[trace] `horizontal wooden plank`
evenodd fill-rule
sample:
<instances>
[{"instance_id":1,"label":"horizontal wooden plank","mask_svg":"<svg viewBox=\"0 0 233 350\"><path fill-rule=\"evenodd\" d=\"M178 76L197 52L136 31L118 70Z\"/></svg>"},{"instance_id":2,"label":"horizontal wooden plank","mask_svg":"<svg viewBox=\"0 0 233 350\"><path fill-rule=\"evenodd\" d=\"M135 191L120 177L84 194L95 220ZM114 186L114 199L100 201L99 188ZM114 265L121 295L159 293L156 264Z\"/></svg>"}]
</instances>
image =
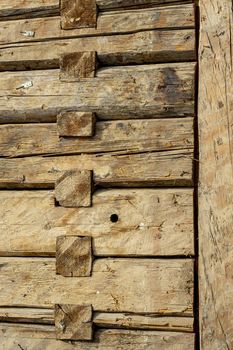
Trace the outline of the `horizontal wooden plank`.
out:
<instances>
[{"instance_id":1,"label":"horizontal wooden plank","mask_svg":"<svg viewBox=\"0 0 233 350\"><path fill-rule=\"evenodd\" d=\"M10 306L6 307L0 307L0 329L1 327L3 322L20 323L39 324L54 325L54 308L42 308L20 307L13 307ZM52 332L56 332L54 331L56 330L51 327L47 329L51 331ZM184 318L185 320L192 320L192 318ZM182 316L181 319L183 319L183 318Z\"/></svg>"},{"instance_id":2,"label":"horizontal wooden plank","mask_svg":"<svg viewBox=\"0 0 233 350\"><path fill-rule=\"evenodd\" d=\"M59 40L59 41L36 42L32 43L7 45L1 48L0 63L0 70L14 70L59 68L59 59L62 54L66 53L89 51L97 51L98 59L102 65L139 64L162 62L170 62L195 60L196 56L195 49L195 33L194 29L186 29L184 30L164 30L144 31L135 33L118 35L93 36Z\"/></svg>"},{"instance_id":3,"label":"horizontal wooden plank","mask_svg":"<svg viewBox=\"0 0 233 350\"><path fill-rule=\"evenodd\" d=\"M96 0L97 5L100 10L104 10L121 8L130 7L140 6L147 5L145 6L152 5L158 5L169 4L180 3L185 4L190 3L193 1L191 0L116 0Z\"/></svg>"},{"instance_id":4,"label":"horizontal wooden plank","mask_svg":"<svg viewBox=\"0 0 233 350\"><path fill-rule=\"evenodd\" d=\"M95 312L93 315L93 321L94 325L103 328L139 329L170 331L181 332L185 332L193 333L193 324L194 322L193 317L160 316L152 315L144 315L129 313L105 313ZM31 329L38 330L38 324L54 325L54 308L41 308L1 307L0 310L0 322L18 323L31 324ZM47 330L51 337L56 337L55 332L55 328L49 327ZM0 323L0 328L1 330L2 323ZM17 327L15 324L13 327ZM18 325L19 327L23 325Z\"/></svg>"},{"instance_id":5,"label":"horizontal wooden plank","mask_svg":"<svg viewBox=\"0 0 233 350\"><path fill-rule=\"evenodd\" d=\"M51 307L55 304L77 304L77 297L79 305L92 305L93 311L114 312L153 313L165 315L172 315L193 316L193 259L173 259L169 260L161 259L115 259L111 258L94 260L91 277L70 278L56 275L55 268L55 258L13 258L1 257L0 262L1 271L0 278L0 285L4 286L0 294L0 306L10 305L42 307Z\"/></svg>"},{"instance_id":6,"label":"horizontal wooden plank","mask_svg":"<svg viewBox=\"0 0 233 350\"><path fill-rule=\"evenodd\" d=\"M195 338L194 334L171 332L141 331L117 330L100 330L95 333L95 338L93 342L67 342L50 339L42 339L44 338L48 338L47 326L40 326L37 332L32 326L22 326L16 325L12 326L8 324L0 324L1 336L1 343L4 349L11 350L15 350L16 347L29 350L40 350L38 349L49 350L53 349L60 350L118 350L122 349L133 350L194 350Z\"/></svg>"},{"instance_id":7,"label":"horizontal wooden plank","mask_svg":"<svg viewBox=\"0 0 233 350\"><path fill-rule=\"evenodd\" d=\"M24 18L36 17L47 16L55 14L59 14L60 11L59 0L22 0L11 0L10 2L6 0L0 0L0 20L4 19L8 19L8 16L12 17L16 17L17 18L22 16Z\"/></svg>"},{"instance_id":8,"label":"horizontal wooden plank","mask_svg":"<svg viewBox=\"0 0 233 350\"><path fill-rule=\"evenodd\" d=\"M92 208L71 208L55 207L53 191L1 191L0 211L1 211L0 225L2 233L0 237L0 255L18 256L22 255L29 256L55 256L55 245L57 236L64 235L93 236L93 252L95 256L128 256L193 255L194 251L193 210L193 189L187 189L136 189L132 190L126 189L113 189L94 192ZM117 221L112 223L112 215L117 215Z\"/></svg>"},{"instance_id":9,"label":"horizontal wooden plank","mask_svg":"<svg viewBox=\"0 0 233 350\"><path fill-rule=\"evenodd\" d=\"M147 152L136 154L128 154L117 156L113 154L106 154L70 156L62 157L33 157L14 159L1 159L0 164L0 188L54 188L54 183L61 175L63 171L74 169L85 170L94 170L94 184L105 187L112 186L121 186L125 187L138 186L193 186L193 151L187 151L179 150L167 152Z\"/></svg>"},{"instance_id":10,"label":"horizontal wooden plank","mask_svg":"<svg viewBox=\"0 0 233 350\"><path fill-rule=\"evenodd\" d=\"M99 119L116 119L170 117L193 116L195 104L194 98L195 90L195 63L178 63L174 64L148 65L108 68L102 69L97 72L97 77L69 83L59 81L59 70L16 72L0 73L0 119L1 123L7 122L56 120L56 116L62 111L73 110L91 112L96 112Z\"/></svg>"},{"instance_id":11,"label":"horizontal wooden plank","mask_svg":"<svg viewBox=\"0 0 233 350\"><path fill-rule=\"evenodd\" d=\"M15 20L2 23L0 35L0 45L21 42L36 41L77 37L96 35L101 35L127 33L132 33L140 31L156 29L194 28L195 26L194 9L193 4L187 4L183 5L169 6L136 10L129 10L99 13L96 28L86 28L71 30L62 30L60 24L61 20L60 17L55 17L37 18L29 20Z\"/></svg>"},{"instance_id":12,"label":"horizontal wooden plank","mask_svg":"<svg viewBox=\"0 0 233 350\"><path fill-rule=\"evenodd\" d=\"M86 138L63 138L59 137L57 124L20 124L0 125L0 156L5 157L11 157L53 154L58 155L64 154L97 153L113 152L118 153L126 152L131 153L155 151L176 150L181 149L186 150L188 149L193 150L193 118L179 118L179 119L135 120L101 122L97 122L95 130L95 136Z\"/></svg>"}]
</instances>

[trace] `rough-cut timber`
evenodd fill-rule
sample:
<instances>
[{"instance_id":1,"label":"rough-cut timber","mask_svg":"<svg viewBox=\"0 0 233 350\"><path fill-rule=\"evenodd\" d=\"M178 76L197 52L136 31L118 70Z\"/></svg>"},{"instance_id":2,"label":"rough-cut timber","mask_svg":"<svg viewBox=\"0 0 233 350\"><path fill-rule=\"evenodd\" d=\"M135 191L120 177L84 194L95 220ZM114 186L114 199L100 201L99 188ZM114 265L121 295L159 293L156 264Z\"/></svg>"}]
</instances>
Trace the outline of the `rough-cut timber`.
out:
<instances>
[{"instance_id":1,"label":"rough-cut timber","mask_svg":"<svg viewBox=\"0 0 233 350\"><path fill-rule=\"evenodd\" d=\"M175 151L155 152L144 152L136 154L129 153L120 155L109 154L86 155L59 157L32 157L16 159L1 159L0 166L0 188L45 188L53 189L56 180L62 175L63 171L69 171L70 169L89 170L94 170L93 176L94 184L105 187L114 186L132 187L145 186L153 187L158 186L193 186L193 151L189 150L173 150Z\"/></svg>"},{"instance_id":2,"label":"rough-cut timber","mask_svg":"<svg viewBox=\"0 0 233 350\"><path fill-rule=\"evenodd\" d=\"M96 118L94 113L82 112L76 112L72 111L70 112L64 112L58 115L57 120L57 129L59 136L70 137L90 137L94 135L95 131L95 122Z\"/></svg>"},{"instance_id":3,"label":"rough-cut timber","mask_svg":"<svg viewBox=\"0 0 233 350\"><path fill-rule=\"evenodd\" d=\"M97 7L96 0L60 0L61 12L61 28L66 30L70 29L81 28L96 27L97 17Z\"/></svg>"},{"instance_id":4,"label":"rough-cut timber","mask_svg":"<svg viewBox=\"0 0 233 350\"><path fill-rule=\"evenodd\" d=\"M200 64L199 101L199 133L200 155L199 212L199 253L200 257L199 266L200 319L201 349L206 350L229 350L233 348L233 300L232 296L233 282L233 237L232 233L233 221L233 139L232 131L233 117L232 109L233 103L233 92L232 83L233 79L232 34L232 0L200 0L201 22L200 53L199 60Z\"/></svg>"},{"instance_id":5,"label":"rough-cut timber","mask_svg":"<svg viewBox=\"0 0 233 350\"><path fill-rule=\"evenodd\" d=\"M91 275L92 263L92 242L91 237L64 236L63 236L58 236L56 243L56 273L61 275L65 277L83 277Z\"/></svg>"},{"instance_id":6,"label":"rough-cut timber","mask_svg":"<svg viewBox=\"0 0 233 350\"><path fill-rule=\"evenodd\" d=\"M93 312L93 325L103 328L138 329L169 331L192 333L194 330L194 321L193 317L160 316L152 315L151 314L145 315L130 313L111 313ZM2 322L10 322L9 326L16 327L16 323L18 323L18 329L20 329L19 323L31 324L31 332L34 328L34 331L38 330L38 325L44 324L50 326L55 324L54 313L54 308L50 308L12 307L0 307L0 329L2 329ZM48 327L47 330L48 338L55 338L55 329L52 327ZM30 332L30 328L27 328L29 333Z\"/></svg>"},{"instance_id":7,"label":"rough-cut timber","mask_svg":"<svg viewBox=\"0 0 233 350\"><path fill-rule=\"evenodd\" d=\"M189 256L194 254L193 209L193 189L134 189L122 189L118 190L110 189L95 192L93 196L93 205L89 208L82 208L68 209L60 207L55 207L53 191L2 191L0 205L1 216L0 221L0 255L55 256L56 237L63 235L75 235L92 237L93 243L93 255L98 256L161 256L184 255ZM112 215L117 215L119 221L111 222Z\"/></svg>"},{"instance_id":8,"label":"rough-cut timber","mask_svg":"<svg viewBox=\"0 0 233 350\"><path fill-rule=\"evenodd\" d=\"M68 82L75 81L79 81L86 78L94 78L95 76L97 65L97 61L96 52L92 51L86 52L76 52L62 55L60 61L60 80Z\"/></svg>"},{"instance_id":9,"label":"rough-cut timber","mask_svg":"<svg viewBox=\"0 0 233 350\"><path fill-rule=\"evenodd\" d=\"M58 125L50 123L46 124L18 124L0 125L0 156L5 157L11 157L56 154L62 155L88 153L103 153L110 152L115 154L159 151L186 150L193 151L194 144L193 125L193 118L151 119L139 120L97 121L95 131L95 136L86 138L76 138L72 137L64 138L59 137L59 134L70 136L80 135L83 130L82 125L91 133L92 129L91 121L93 120L91 113L77 114L81 117L76 124L76 113L71 112L70 115L64 113L58 121Z\"/></svg>"},{"instance_id":10,"label":"rough-cut timber","mask_svg":"<svg viewBox=\"0 0 233 350\"><path fill-rule=\"evenodd\" d=\"M79 305L92 305L94 311L113 312L154 313L162 315L168 315L193 316L193 259L141 259L111 258L95 259L91 277L64 277L56 274L55 259L51 258L12 258L2 257L0 261L1 270L0 281L1 288L0 301L1 306L11 305L45 307L57 304L77 304L77 299Z\"/></svg>"},{"instance_id":11,"label":"rough-cut timber","mask_svg":"<svg viewBox=\"0 0 233 350\"><path fill-rule=\"evenodd\" d=\"M86 170L79 170L73 169L64 172L55 182L55 196L56 200L59 204L59 205L67 208L82 207L90 207L92 202L92 180L93 176L92 171Z\"/></svg>"},{"instance_id":12,"label":"rough-cut timber","mask_svg":"<svg viewBox=\"0 0 233 350\"><path fill-rule=\"evenodd\" d=\"M1 342L3 349L12 350L16 350L16 344L19 349L21 348L29 350L41 349L46 350L54 349L59 350L120 350L124 349L131 350L194 350L195 338L194 334L185 334L173 332L130 331L126 330L100 330L95 333L94 341L90 342L66 342L53 339L35 339L38 338L44 338L45 336L40 337L40 333L33 331L33 327L18 326L12 326L8 324L0 324L1 334ZM45 333L44 326L41 326L41 334Z\"/></svg>"},{"instance_id":13,"label":"rough-cut timber","mask_svg":"<svg viewBox=\"0 0 233 350\"><path fill-rule=\"evenodd\" d=\"M137 64L163 62L174 62L194 60L196 58L195 49L195 31L192 29L181 30L145 31L131 34L117 35L111 35L70 39L65 39L57 41L39 42L14 45L7 45L1 48L0 65L0 70L46 69L51 68L58 68L61 55L75 52L92 51L97 52L99 62L103 65L116 65Z\"/></svg>"},{"instance_id":14,"label":"rough-cut timber","mask_svg":"<svg viewBox=\"0 0 233 350\"><path fill-rule=\"evenodd\" d=\"M0 7L0 20L9 20L13 18L29 18L34 17L49 16L55 14L59 14L60 10L59 4L59 0L21 0L11 0L10 2L6 0L1 0Z\"/></svg>"},{"instance_id":15,"label":"rough-cut timber","mask_svg":"<svg viewBox=\"0 0 233 350\"><path fill-rule=\"evenodd\" d=\"M132 6L132 7L136 6L149 5L156 5L178 3L186 4L191 2L191 0L96 0L97 6L98 4L99 9L104 10L116 8L121 8L128 7Z\"/></svg>"},{"instance_id":16,"label":"rough-cut timber","mask_svg":"<svg viewBox=\"0 0 233 350\"><path fill-rule=\"evenodd\" d=\"M57 339L66 340L92 340L93 336L92 313L92 305L81 305L59 304L55 304L55 319L56 335Z\"/></svg>"},{"instance_id":17,"label":"rough-cut timber","mask_svg":"<svg viewBox=\"0 0 233 350\"><path fill-rule=\"evenodd\" d=\"M130 33L155 29L173 29L180 28L180 30L195 27L194 12L194 8L193 4L186 4L184 5L170 6L136 10L126 10L118 12L109 12L99 13L96 28L92 28L78 29L66 31L61 29L60 24L60 17L53 17L30 19L30 21L23 19L3 22L1 26L0 37L0 44L7 44L19 42L38 41L56 39L63 39L67 37L79 37L95 35L104 35L111 34Z\"/></svg>"},{"instance_id":18,"label":"rough-cut timber","mask_svg":"<svg viewBox=\"0 0 233 350\"><path fill-rule=\"evenodd\" d=\"M81 82L75 83L60 82L59 77L59 70L34 71L22 72L9 72L0 74L0 122L6 122L54 120L60 112L71 110L93 112L101 119L118 118L134 118L190 116L194 116L195 74L196 63L177 63L173 64L148 65L108 68L100 70L95 78L86 79Z\"/></svg>"}]
</instances>

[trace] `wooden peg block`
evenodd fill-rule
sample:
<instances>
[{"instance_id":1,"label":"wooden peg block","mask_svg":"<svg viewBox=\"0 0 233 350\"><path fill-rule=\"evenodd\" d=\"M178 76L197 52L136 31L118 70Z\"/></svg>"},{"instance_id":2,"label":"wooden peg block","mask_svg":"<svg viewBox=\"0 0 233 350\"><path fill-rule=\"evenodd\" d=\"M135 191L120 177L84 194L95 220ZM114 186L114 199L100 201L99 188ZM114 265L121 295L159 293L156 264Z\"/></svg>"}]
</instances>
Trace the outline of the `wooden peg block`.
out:
<instances>
[{"instance_id":1,"label":"wooden peg block","mask_svg":"<svg viewBox=\"0 0 233 350\"><path fill-rule=\"evenodd\" d=\"M64 236L58 236L56 243L56 273L61 275L65 277L87 277L91 276L92 264L92 241L91 237Z\"/></svg>"},{"instance_id":2,"label":"wooden peg block","mask_svg":"<svg viewBox=\"0 0 233 350\"><path fill-rule=\"evenodd\" d=\"M90 207L92 203L92 171L86 170L81 171L77 170L71 170L64 172L62 176L56 181L55 186L55 196L56 200L61 206L70 208L75 207Z\"/></svg>"},{"instance_id":3,"label":"wooden peg block","mask_svg":"<svg viewBox=\"0 0 233 350\"><path fill-rule=\"evenodd\" d=\"M92 310L92 305L82 305L60 304L55 304L55 321L56 335L57 339L64 340L92 340L93 336Z\"/></svg>"},{"instance_id":4,"label":"wooden peg block","mask_svg":"<svg viewBox=\"0 0 233 350\"><path fill-rule=\"evenodd\" d=\"M61 25L62 29L66 30L70 29L89 28L95 28L97 24L97 9L96 0L61 0Z\"/></svg>"},{"instance_id":5,"label":"wooden peg block","mask_svg":"<svg viewBox=\"0 0 233 350\"><path fill-rule=\"evenodd\" d=\"M78 81L82 79L90 78L94 78L95 76L97 64L97 56L95 51L89 51L85 52L79 52L64 54L61 56L60 63L60 81Z\"/></svg>"},{"instance_id":6,"label":"wooden peg block","mask_svg":"<svg viewBox=\"0 0 233 350\"><path fill-rule=\"evenodd\" d=\"M90 137L94 135L95 116L94 113L84 112L78 112L72 111L70 112L66 112L59 114L57 118L57 122L58 132L60 136L69 137Z\"/></svg>"}]
</instances>

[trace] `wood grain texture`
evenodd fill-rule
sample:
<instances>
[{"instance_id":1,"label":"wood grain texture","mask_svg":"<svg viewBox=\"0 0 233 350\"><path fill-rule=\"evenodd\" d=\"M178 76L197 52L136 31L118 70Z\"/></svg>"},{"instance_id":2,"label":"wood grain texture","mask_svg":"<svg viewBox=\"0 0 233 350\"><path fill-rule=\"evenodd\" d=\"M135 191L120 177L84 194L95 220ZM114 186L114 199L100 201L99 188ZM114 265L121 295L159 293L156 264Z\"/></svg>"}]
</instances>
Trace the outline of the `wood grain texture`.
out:
<instances>
[{"instance_id":1,"label":"wood grain texture","mask_svg":"<svg viewBox=\"0 0 233 350\"><path fill-rule=\"evenodd\" d=\"M168 151L176 150L193 151L194 146L193 123L193 118L182 118L174 119L129 120L113 121L97 121L95 131L95 136L86 138L62 138L58 136L61 131L61 127L51 123L47 124L20 124L0 125L0 156L5 157L32 156L33 155L52 155L94 153L104 153L109 152L117 154L156 151ZM84 114L83 121L84 126L86 117ZM73 130L72 125L67 131ZM80 124L77 123L77 129Z\"/></svg>"},{"instance_id":2,"label":"wood grain texture","mask_svg":"<svg viewBox=\"0 0 233 350\"><path fill-rule=\"evenodd\" d=\"M95 126L96 118L94 113L82 112L66 112L59 114L57 117L57 129L59 136L72 137L90 137L94 136L95 130Z\"/></svg>"},{"instance_id":3,"label":"wood grain texture","mask_svg":"<svg viewBox=\"0 0 233 350\"><path fill-rule=\"evenodd\" d=\"M126 330L101 330L97 331L93 342L67 342L50 339L43 339L43 325L40 332L33 331L32 327L28 327L16 325L15 327L8 324L0 325L2 331L1 342L4 349L11 350L15 350L16 345L19 348L18 343L23 349L32 350L49 350L53 349L60 350L120 350L124 349L131 350L194 350L195 338L193 334L185 334L173 332L130 331ZM44 333L48 334L47 325ZM36 336L42 339L35 339Z\"/></svg>"},{"instance_id":4,"label":"wood grain texture","mask_svg":"<svg viewBox=\"0 0 233 350\"><path fill-rule=\"evenodd\" d=\"M60 206L68 208L83 207L90 207L92 203L92 188L93 176L92 171L86 170L70 170L63 172L60 177L56 180L55 185L55 197Z\"/></svg>"},{"instance_id":5,"label":"wood grain texture","mask_svg":"<svg viewBox=\"0 0 233 350\"><path fill-rule=\"evenodd\" d=\"M111 35L91 37L84 37L54 41L27 43L7 45L1 48L0 65L0 70L48 69L59 67L59 59L61 55L75 52L92 51L97 52L98 59L102 65L117 65L155 63L174 62L195 60L196 56L195 51L195 31L192 29L181 30L145 31L135 33L119 35Z\"/></svg>"},{"instance_id":6,"label":"wood grain texture","mask_svg":"<svg viewBox=\"0 0 233 350\"><path fill-rule=\"evenodd\" d=\"M60 112L71 110L81 111L94 112L101 119L109 119L111 114L112 118L120 119L158 117L193 116L195 103L194 99L195 91L195 63L178 63L174 64L148 65L109 68L101 69L93 79L88 79L78 83L60 82L59 77L59 70L16 72L0 73L0 122L41 121L55 119Z\"/></svg>"},{"instance_id":7,"label":"wood grain texture","mask_svg":"<svg viewBox=\"0 0 233 350\"><path fill-rule=\"evenodd\" d=\"M95 256L111 255L124 256L149 256L194 255L193 208L193 189L160 190L156 189L116 189L96 191L93 196L93 206L89 208L82 208L68 209L54 206L54 193L46 191L2 191L0 206L1 215L0 224L1 233L0 240L0 255L55 256L56 237L63 235L76 235L93 237L93 252ZM110 220L113 214L118 215L118 221L114 223Z\"/></svg>"},{"instance_id":8,"label":"wood grain texture","mask_svg":"<svg viewBox=\"0 0 233 350\"><path fill-rule=\"evenodd\" d=\"M191 3L192 0L116 0L96 0L99 9L104 10L116 8L121 8L133 6L153 5L170 4L176 3L180 3L184 4Z\"/></svg>"},{"instance_id":9,"label":"wood grain texture","mask_svg":"<svg viewBox=\"0 0 233 350\"><path fill-rule=\"evenodd\" d=\"M93 312L93 322L95 326L108 329L110 328L129 329L139 329L182 332L187 333L192 333L194 330L193 326L194 322L193 317L160 316L152 315L143 315L131 313L109 313ZM54 308L33 308L29 307L25 308L21 307L0 307L0 329L2 329L2 322L8 322L16 328L16 323L30 324L31 329L38 330L37 324L54 325L55 322L54 317ZM48 338L53 337L55 338L55 329L49 326L48 333L50 334ZM27 328L29 333L30 328Z\"/></svg>"},{"instance_id":10,"label":"wood grain texture","mask_svg":"<svg viewBox=\"0 0 233 350\"><path fill-rule=\"evenodd\" d=\"M96 73L97 65L97 61L96 52L92 51L86 52L76 52L62 55L60 61L60 80L68 82L75 81L79 81L83 79L94 78Z\"/></svg>"},{"instance_id":11,"label":"wood grain texture","mask_svg":"<svg viewBox=\"0 0 233 350\"><path fill-rule=\"evenodd\" d=\"M183 4L181 5L168 6L153 8L149 8L137 10L128 10L99 13L98 16L96 28L89 28L77 29L66 31L61 29L60 22L60 17L56 16L57 17L38 18L27 20L26 19L6 21L1 24L0 38L0 45L24 42L48 40L80 37L86 36L114 34L131 33L148 30L159 29L174 29L179 28L181 30L195 27L195 20L193 4Z\"/></svg>"},{"instance_id":12,"label":"wood grain texture","mask_svg":"<svg viewBox=\"0 0 233 350\"><path fill-rule=\"evenodd\" d=\"M233 301L232 297L233 275L233 240L232 236L233 214L233 179L232 172L233 168L232 153L233 144L232 137L232 128L233 120L232 107L233 103L232 74L232 0L216 0L210 1L200 0L201 22L200 53L199 58L200 68L199 79L199 129L200 163L199 202L199 252L200 256L199 267L200 316L201 350L229 350L233 348Z\"/></svg>"},{"instance_id":13,"label":"wood grain texture","mask_svg":"<svg viewBox=\"0 0 233 350\"><path fill-rule=\"evenodd\" d=\"M94 184L103 187L115 186L132 187L145 186L149 187L164 186L193 186L193 152L188 150L177 150L168 152L147 152L135 154L125 154L121 155L107 154L69 156L61 157L32 157L16 159L6 159L2 158L0 164L0 188L45 188L53 189L56 179L60 177L63 171L74 169L81 170L93 170L93 174Z\"/></svg>"},{"instance_id":14,"label":"wood grain texture","mask_svg":"<svg viewBox=\"0 0 233 350\"><path fill-rule=\"evenodd\" d=\"M83 277L91 275L92 265L92 241L91 237L85 237L71 236L65 235L67 236L58 236L56 242L56 273L61 275L65 277Z\"/></svg>"},{"instance_id":15,"label":"wood grain texture","mask_svg":"<svg viewBox=\"0 0 233 350\"><path fill-rule=\"evenodd\" d=\"M96 0L60 0L61 20L61 27L66 30L70 29L81 28L96 27L97 15L97 9Z\"/></svg>"},{"instance_id":16,"label":"wood grain texture","mask_svg":"<svg viewBox=\"0 0 233 350\"><path fill-rule=\"evenodd\" d=\"M119 259L107 258L94 260L91 277L77 277L65 278L55 273L55 258L12 258L2 257L0 261L1 270L0 281L1 288L0 301L1 306L11 305L43 307L50 307L56 304L76 304L78 299L79 305L92 305L94 311L113 312L154 313L161 315L168 315L193 316L193 259L129 259L123 258Z\"/></svg>"},{"instance_id":17,"label":"wood grain texture","mask_svg":"<svg viewBox=\"0 0 233 350\"><path fill-rule=\"evenodd\" d=\"M93 336L92 313L92 305L81 305L59 304L55 304L55 320L56 338L62 340L92 340Z\"/></svg>"},{"instance_id":18,"label":"wood grain texture","mask_svg":"<svg viewBox=\"0 0 233 350\"><path fill-rule=\"evenodd\" d=\"M60 10L59 5L59 0L22 0L11 0L10 2L6 0L0 0L0 19L3 20L14 18L25 18L38 17L47 16L55 14L59 14Z\"/></svg>"}]
</instances>

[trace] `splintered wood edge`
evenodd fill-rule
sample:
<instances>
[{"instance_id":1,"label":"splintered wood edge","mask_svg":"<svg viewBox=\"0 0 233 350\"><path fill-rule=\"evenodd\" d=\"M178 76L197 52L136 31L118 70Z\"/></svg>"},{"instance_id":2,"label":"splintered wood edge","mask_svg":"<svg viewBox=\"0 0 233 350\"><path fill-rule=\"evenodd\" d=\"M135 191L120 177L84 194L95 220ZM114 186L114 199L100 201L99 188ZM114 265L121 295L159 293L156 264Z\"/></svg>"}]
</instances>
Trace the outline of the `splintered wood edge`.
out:
<instances>
[{"instance_id":1,"label":"splintered wood edge","mask_svg":"<svg viewBox=\"0 0 233 350\"><path fill-rule=\"evenodd\" d=\"M63 112L58 115L57 118L57 127L58 133L60 137L90 137L94 136L95 131L95 127L96 117L94 113L90 112L89 112L88 112L66 111L68 112Z\"/></svg>"},{"instance_id":2,"label":"splintered wood edge","mask_svg":"<svg viewBox=\"0 0 233 350\"><path fill-rule=\"evenodd\" d=\"M56 242L56 273L61 275L64 277L90 277L91 275L93 258L92 255L92 237L68 236L58 236Z\"/></svg>"},{"instance_id":3,"label":"splintered wood edge","mask_svg":"<svg viewBox=\"0 0 233 350\"><path fill-rule=\"evenodd\" d=\"M92 191L93 171L87 170L67 170L69 171L64 171L62 175L56 180L55 185L55 199L57 203L61 206L69 208L82 207L90 207L92 204Z\"/></svg>"},{"instance_id":4,"label":"splintered wood edge","mask_svg":"<svg viewBox=\"0 0 233 350\"><path fill-rule=\"evenodd\" d=\"M56 335L57 339L62 340L93 340L93 312L92 305L84 305L62 304L55 304L54 308L55 322Z\"/></svg>"},{"instance_id":5,"label":"splintered wood edge","mask_svg":"<svg viewBox=\"0 0 233 350\"><path fill-rule=\"evenodd\" d=\"M61 0L61 6L60 10L61 16L61 28L64 30L74 29L89 28L96 28L97 24L97 7L96 0Z\"/></svg>"}]
</instances>

